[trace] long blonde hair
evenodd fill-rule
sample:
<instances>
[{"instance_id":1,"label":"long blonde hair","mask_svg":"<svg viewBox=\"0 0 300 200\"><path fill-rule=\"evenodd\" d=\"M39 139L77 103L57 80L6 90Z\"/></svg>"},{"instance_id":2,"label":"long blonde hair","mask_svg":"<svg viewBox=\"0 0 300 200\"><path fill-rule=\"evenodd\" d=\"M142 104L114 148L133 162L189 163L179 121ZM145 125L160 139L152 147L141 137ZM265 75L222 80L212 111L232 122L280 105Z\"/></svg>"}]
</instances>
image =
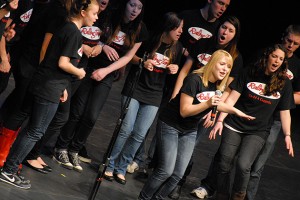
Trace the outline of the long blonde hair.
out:
<instances>
[{"instance_id":1,"label":"long blonde hair","mask_svg":"<svg viewBox=\"0 0 300 200\"><path fill-rule=\"evenodd\" d=\"M197 70L194 70L193 73L195 73L202 77L203 86L208 87L209 78L214 70L217 63L223 58L227 58L227 63L230 67L230 69L223 80L217 81L218 82L217 89L223 91L225 90L226 84L227 81L233 64L233 60L232 57L227 51L223 50L218 50L214 52L211 57L207 64L201 68Z\"/></svg>"}]
</instances>

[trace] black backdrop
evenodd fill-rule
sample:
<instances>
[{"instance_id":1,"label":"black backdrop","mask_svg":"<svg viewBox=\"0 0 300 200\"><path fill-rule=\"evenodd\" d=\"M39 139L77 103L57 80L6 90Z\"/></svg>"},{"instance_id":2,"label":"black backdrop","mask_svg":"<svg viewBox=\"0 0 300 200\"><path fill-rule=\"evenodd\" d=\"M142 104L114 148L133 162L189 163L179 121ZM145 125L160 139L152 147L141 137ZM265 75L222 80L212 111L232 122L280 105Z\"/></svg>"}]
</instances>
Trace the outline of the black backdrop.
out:
<instances>
[{"instance_id":1,"label":"black backdrop","mask_svg":"<svg viewBox=\"0 0 300 200\"><path fill-rule=\"evenodd\" d=\"M245 59L257 50L275 42L280 42L281 35L287 26L291 24L300 24L300 7L296 4L298 0L285 0L281 1L269 0L231 0L231 3L224 15L234 15L241 21L241 36L238 47ZM199 9L205 4L207 0L146 0L145 7L144 21L149 29L153 28L160 19L164 13L169 11L178 12L187 9ZM121 0L110 0L113 4ZM300 49L295 53L300 57Z\"/></svg>"},{"instance_id":2,"label":"black backdrop","mask_svg":"<svg viewBox=\"0 0 300 200\"><path fill-rule=\"evenodd\" d=\"M239 49L245 59L256 50L266 46L274 42L280 42L281 35L285 28L290 24L300 24L300 7L296 3L297 0L286 0L282 1L268 0L231 0L231 3L224 15L234 15L239 18L241 25L241 36L239 44ZM162 16L166 12L170 11L179 12L186 9L191 9L200 8L205 4L207 0L146 0L144 20L149 30L156 25L155 24ZM297 54L300 54L299 49Z\"/></svg>"}]
</instances>

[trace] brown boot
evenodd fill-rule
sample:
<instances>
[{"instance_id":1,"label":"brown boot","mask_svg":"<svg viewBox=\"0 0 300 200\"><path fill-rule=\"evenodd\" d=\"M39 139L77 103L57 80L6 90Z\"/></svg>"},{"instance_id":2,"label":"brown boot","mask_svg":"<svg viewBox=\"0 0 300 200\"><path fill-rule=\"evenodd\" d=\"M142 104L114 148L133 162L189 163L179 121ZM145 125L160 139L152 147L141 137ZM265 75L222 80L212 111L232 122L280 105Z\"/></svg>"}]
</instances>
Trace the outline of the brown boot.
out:
<instances>
[{"instance_id":1,"label":"brown boot","mask_svg":"<svg viewBox=\"0 0 300 200\"><path fill-rule=\"evenodd\" d=\"M214 199L219 200L229 200L229 194L225 194L217 192L216 194L216 198Z\"/></svg>"},{"instance_id":2,"label":"brown boot","mask_svg":"<svg viewBox=\"0 0 300 200\"><path fill-rule=\"evenodd\" d=\"M19 130L15 131L8 129L4 127L1 127L0 130L0 168L3 167L5 160L6 162L6 157L8 156L10 149L17 136Z\"/></svg>"},{"instance_id":3,"label":"brown boot","mask_svg":"<svg viewBox=\"0 0 300 200\"><path fill-rule=\"evenodd\" d=\"M246 192L234 192L231 197L231 200L244 200L246 195Z\"/></svg>"}]
</instances>

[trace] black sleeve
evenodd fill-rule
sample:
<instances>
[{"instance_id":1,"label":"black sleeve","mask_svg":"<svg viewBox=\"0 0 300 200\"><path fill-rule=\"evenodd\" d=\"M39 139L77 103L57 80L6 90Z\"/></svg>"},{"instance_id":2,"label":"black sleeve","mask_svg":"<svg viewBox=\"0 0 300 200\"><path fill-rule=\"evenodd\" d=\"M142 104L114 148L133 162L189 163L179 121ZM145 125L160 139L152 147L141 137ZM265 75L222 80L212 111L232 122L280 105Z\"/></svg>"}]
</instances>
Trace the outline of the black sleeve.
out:
<instances>
[{"instance_id":1,"label":"black sleeve","mask_svg":"<svg viewBox=\"0 0 300 200\"><path fill-rule=\"evenodd\" d=\"M140 31L137 37L135 42L138 43L145 41L148 39L149 35L146 25L142 22L141 21L141 26Z\"/></svg>"},{"instance_id":2,"label":"black sleeve","mask_svg":"<svg viewBox=\"0 0 300 200\"><path fill-rule=\"evenodd\" d=\"M235 78L239 77L238 76L241 72L243 68L243 59L241 54L239 54L234 61L232 69L229 76Z\"/></svg>"},{"instance_id":3,"label":"black sleeve","mask_svg":"<svg viewBox=\"0 0 300 200\"><path fill-rule=\"evenodd\" d=\"M177 41L176 48L176 58L173 63L178 65L179 67L181 59L182 55L183 47L181 42L179 41Z\"/></svg>"},{"instance_id":4,"label":"black sleeve","mask_svg":"<svg viewBox=\"0 0 300 200\"><path fill-rule=\"evenodd\" d=\"M231 90L235 90L241 94L246 83L247 76L248 70L246 69L244 69L240 75L230 83L229 87Z\"/></svg>"}]
</instances>

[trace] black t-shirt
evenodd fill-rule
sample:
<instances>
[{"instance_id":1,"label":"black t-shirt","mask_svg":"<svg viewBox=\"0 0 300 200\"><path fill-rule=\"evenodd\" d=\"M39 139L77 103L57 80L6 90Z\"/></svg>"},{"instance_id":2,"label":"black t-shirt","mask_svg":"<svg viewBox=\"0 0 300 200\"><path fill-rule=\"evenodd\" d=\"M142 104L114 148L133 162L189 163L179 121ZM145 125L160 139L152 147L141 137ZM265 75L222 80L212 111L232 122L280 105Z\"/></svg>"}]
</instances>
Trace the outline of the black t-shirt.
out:
<instances>
[{"instance_id":1,"label":"black t-shirt","mask_svg":"<svg viewBox=\"0 0 300 200\"><path fill-rule=\"evenodd\" d=\"M288 69L287 74L288 78L292 81L293 91L295 92L299 92L300 90L300 60L294 53L293 56L287 59L288 63Z\"/></svg>"},{"instance_id":2,"label":"black t-shirt","mask_svg":"<svg viewBox=\"0 0 300 200\"><path fill-rule=\"evenodd\" d=\"M262 94L265 84L269 81L270 77L264 74L257 76L253 77L249 76L249 69L245 69L241 75L228 86L233 90L235 90L241 94L241 95L235 105L236 108L242 111L251 116L257 117L255 120L249 120L241 118L235 115L228 115L224 122L234 129L238 131L242 132L246 134L254 134L264 138L268 136L269 132L268 130L273 119L272 117L276 109L277 110L288 110L294 107L293 91L290 80L286 79L284 88L275 94L277 95L266 96Z\"/></svg>"},{"instance_id":3,"label":"black t-shirt","mask_svg":"<svg viewBox=\"0 0 300 200\"><path fill-rule=\"evenodd\" d=\"M201 39L207 40L207 39L212 37L216 32L217 28L220 22L217 18L215 22L209 22L205 20L201 14L200 9L196 9L194 10L187 10L183 11L179 14L184 20L183 32L180 38L181 43L182 42L183 46L189 50L192 45L197 41Z\"/></svg>"},{"instance_id":4,"label":"black t-shirt","mask_svg":"<svg viewBox=\"0 0 300 200\"><path fill-rule=\"evenodd\" d=\"M70 57L70 61L74 66L78 66L78 64L82 55L82 36L80 32L75 24L71 22L67 22L59 31L54 34L49 44L45 57L33 78L33 83L31 86L31 90L33 93L35 95L55 103L59 103L59 100L63 92L71 82L76 77L62 70L58 65L59 58L62 56Z\"/></svg>"},{"instance_id":5,"label":"black t-shirt","mask_svg":"<svg viewBox=\"0 0 300 200\"><path fill-rule=\"evenodd\" d=\"M19 8L11 12L11 14L10 18L12 19L12 23L10 24L15 24L14 31L15 29L16 33L14 37L8 42L7 43L6 42L7 46L11 46L15 44L16 42L20 40L20 36L25 28L29 22L32 15L34 4L35 3L31 0L19 0L18 7Z\"/></svg>"},{"instance_id":6,"label":"black t-shirt","mask_svg":"<svg viewBox=\"0 0 300 200\"><path fill-rule=\"evenodd\" d=\"M169 45L165 44L166 43L161 43L161 45L155 53L152 59L156 62L153 71L150 71L144 68L143 68L138 82L133 94L133 98L141 102L151 105L158 106L160 105L166 78L168 71L166 68L168 64L170 59L165 54L169 48ZM126 79L122 92L122 94L127 96L130 95L130 90L135 80L137 72L139 71L139 66L133 65L130 70ZM175 49L178 51L175 53L176 57L171 59L174 60L169 64L175 64L179 65L182 51L182 46L180 42L178 42L179 47ZM142 44L138 53L141 58L144 52L151 52L142 47L147 46L147 42Z\"/></svg>"},{"instance_id":7,"label":"black t-shirt","mask_svg":"<svg viewBox=\"0 0 300 200\"><path fill-rule=\"evenodd\" d=\"M216 47L216 43L214 40L210 40L207 46L206 47L203 43L203 40L199 40L201 41L197 41L191 48L190 55L194 60L193 64L191 68L191 71L196 70L202 67L207 64L210 59L212 54L217 50L218 50ZM235 59L233 63L233 66L230 72L230 77L237 78L238 76L241 72L243 68L243 59L241 54L239 53L237 57Z\"/></svg>"},{"instance_id":8,"label":"black t-shirt","mask_svg":"<svg viewBox=\"0 0 300 200\"><path fill-rule=\"evenodd\" d=\"M21 36L21 39L18 47L22 49L21 53L21 57L28 62L24 64L20 62L20 70L21 74L25 77L31 78L39 64L40 52L45 35L45 33L50 33L54 34L58 28L59 30L65 22L66 15L67 15L66 11L58 1L53 1L53 3L47 4L39 3L35 3L32 15L28 24Z\"/></svg>"},{"instance_id":9,"label":"black t-shirt","mask_svg":"<svg viewBox=\"0 0 300 200\"><path fill-rule=\"evenodd\" d=\"M198 128L198 124L201 118L208 113L212 109L208 109L196 115L184 118L180 114L180 97L182 92L194 98L193 104L197 104L208 101L211 97L215 95L216 87L216 83L209 83L207 88L203 85L201 77L199 75L192 73L187 76L184 81L181 89L179 93L176 97L169 102L161 111L159 117L160 120L182 132L187 132L196 131Z\"/></svg>"},{"instance_id":10,"label":"black t-shirt","mask_svg":"<svg viewBox=\"0 0 300 200\"><path fill-rule=\"evenodd\" d=\"M112 42L109 46L115 49L120 57L124 56L127 53L128 49L124 44L125 40L126 32L129 28L129 24L122 24L121 29L115 37ZM95 57L88 60L88 68L93 69L104 68L108 66L114 62L109 60L103 50L99 55ZM144 41L146 40L148 36L148 32L146 27L144 23L141 23L141 28L139 33L136 38L135 43L139 43ZM106 43L107 38L106 34L103 35L106 37L101 37L101 42ZM102 28L105 29L109 29L106 27ZM101 24L100 27L102 27Z\"/></svg>"},{"instance_id":11,"label":"black t-shirt","mask_svg":"<svg viewBox=\"0 0 300 200\"><path fill-rule=\"evenodd\" d=\"M103 35L103 33L102 28L103 30L102 24L102 20L101 22L100 17L98 14L98 18L96 22L90 27L86 26L81 28L81 32L83 37L83 44L93 47L97 45L99 43L101 35ZM86 68L88 64L88 59L89 59L84 53L80 61L79 66L83 68Z\"/></svg>"}]
</instances>

